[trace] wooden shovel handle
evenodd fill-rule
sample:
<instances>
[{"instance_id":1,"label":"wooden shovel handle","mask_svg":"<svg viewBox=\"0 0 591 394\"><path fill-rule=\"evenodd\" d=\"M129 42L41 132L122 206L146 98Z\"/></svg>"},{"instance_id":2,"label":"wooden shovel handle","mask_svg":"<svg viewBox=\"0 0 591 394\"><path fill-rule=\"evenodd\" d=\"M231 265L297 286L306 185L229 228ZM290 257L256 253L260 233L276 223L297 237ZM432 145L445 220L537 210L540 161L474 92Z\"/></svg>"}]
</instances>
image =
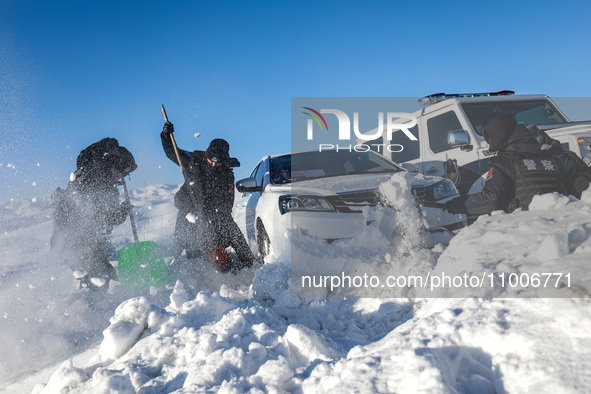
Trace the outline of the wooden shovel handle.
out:
<instances>
[{"instance_id":1,"label":"wooden shovel handle","mask_svg":"<svg viewBox=\"0 0 591 394\"><path fill-rule=\"evenodd\" d=\"M169 122L166 111L163 105L164 104L161 104L161 108L165 121L165 122Z\"/></svg>"},{"instance_id":2,"label":"wooden shovel handle","mask_svg":"<svg viewBox=\"0 0 591 394\"><path fill-rule=\"evenodd\" d=\"M173 133L170 133L171 142L172 142L176 157L182 173L184 177L186 183L188 184L188 188L191 199L195 208L198 209L199 207L198 202L196 198L190 185L190 181L187 176L181 160L179 152ZM166 111L162 103L161 108L165 121L165 122L169 122Z\"/></svg>"}]
</instances>

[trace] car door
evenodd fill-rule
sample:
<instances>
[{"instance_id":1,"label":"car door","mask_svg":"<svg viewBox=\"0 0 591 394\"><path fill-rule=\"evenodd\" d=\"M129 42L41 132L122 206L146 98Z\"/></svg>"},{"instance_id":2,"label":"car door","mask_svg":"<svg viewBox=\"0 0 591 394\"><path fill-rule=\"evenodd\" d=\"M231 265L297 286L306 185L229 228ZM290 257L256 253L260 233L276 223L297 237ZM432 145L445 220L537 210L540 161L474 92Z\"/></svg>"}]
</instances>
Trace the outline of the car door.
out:
<instances>
[{"instance_id":1,"label":"car door","mask_svg":"<svg viewBox=\"0 0 591 394\"><path fill-rule=\"evenodd\" d=\"M472 166L478 167L478 155L476 146L464 151L460 146L448 145L448 132L458 130L469 130L468 125L464 123L464 118L458 115L455 107L448 107L427 115L422 120L421 128L423 126L427 133L422 135L426 137L427 142L424 147L424 161L422 171L425 175L447 177L445 164L449 160L455 161L458 173L454 182L462 195L466 194L473 182L480 177L481 173L477 168L473 169ZM478 142L473 140L472 135L468 144L477 144Z\"/></svg>"},{"instance_id":2,"label":"car door","mask_svg":"<svg viewBox=\"0 0 591 394\"><path fill-rule=\"evenodd\" d=\"M245 192L234 208L235 220L245 235L250 244L252 242L256 245L256 234L255 227L256 211L262 192L259 191L255 192ZM263 183L265 173L267 172L268 160L261 160L249 176L255 178L262 191L265 186Z\"/></svg>"}]
</instances>

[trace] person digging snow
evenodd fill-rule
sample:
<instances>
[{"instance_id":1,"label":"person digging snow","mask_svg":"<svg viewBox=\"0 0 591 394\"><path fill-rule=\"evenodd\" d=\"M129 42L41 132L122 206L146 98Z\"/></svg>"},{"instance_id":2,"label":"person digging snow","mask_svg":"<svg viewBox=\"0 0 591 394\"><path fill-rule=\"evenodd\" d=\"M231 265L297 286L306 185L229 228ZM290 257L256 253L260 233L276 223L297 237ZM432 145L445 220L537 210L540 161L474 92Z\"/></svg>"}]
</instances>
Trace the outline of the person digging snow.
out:
<instances>
[{"instance_id":1,"label":"person digging snow","mask_svg":"<svg viewBox=\"0 0 591 394\"><path fill-rule=\"evenodd\" d=\"M133 207L127 202L119 203L119 181L137 168L133 155L113 138L105 138L83 149L77 158L77 170L71 175L69 184L65 190L58 187L52 196L54 208L54 225L51 241L52 250L57 251L70 265L80 283L80 288L108 290L110 280L118 280L115 269L109 262L104 250L108 235L112 232L113 226L122 224Z\"/></svg>"},{"instance_id":2,"label":"person digging snow","mask_svg":"<svg viewBox=\"0 0 591 394\"><path fill-rule=\"evenodd\" d=\"M493 118L481 132L489 145L489 151L497 153L488 161L491 167L482 190L478 193L456 198L446 203L446 208L450 213L487 214L497 210L503 210L509 213L517 209L528 210L530 203L535 195L555 192L580 198L581 192L587 188L591 177L587 177L589 170L583 161L570 152L562 151L561 146L539 131L517 123L514 116L509 113Z\"/></svg>"},{"instance_id":3,"label":"person digging snow","mask_svg":"<svg viewBox=\"0 0 591 394\"><path fill-rule=\"evenodd\" d=\"M212 247L223 248L230 246L235 250L241 265L235 268L251 267L255 258L241 231L231 215L234 199L234 174L232 168L240 166L239 160L229 157L229 143L223 139L213 139L205 151L196 150L192 152L178 149L179 154L185 173L186 180L175 196L174 202L178 211L173 240L174 258L179 259L184 249L187 259L203 258ZM171 137L174 128L172 123L166 121L161 134L162 146L167 157L179 166ZM217 267L220 271L226 271L232 267L228 264ZM191 187L195 202L190 193L189 188Z\"/></svg>"}]
</instances>

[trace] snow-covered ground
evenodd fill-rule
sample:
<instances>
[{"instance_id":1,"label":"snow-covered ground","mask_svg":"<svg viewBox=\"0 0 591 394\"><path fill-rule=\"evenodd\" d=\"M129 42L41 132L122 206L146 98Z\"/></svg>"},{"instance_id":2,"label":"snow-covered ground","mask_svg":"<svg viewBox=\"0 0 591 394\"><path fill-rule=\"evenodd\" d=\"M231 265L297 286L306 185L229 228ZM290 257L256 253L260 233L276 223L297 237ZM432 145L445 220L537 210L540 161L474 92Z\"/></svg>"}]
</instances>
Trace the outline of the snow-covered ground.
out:
<instances>
[{"instance_id":1,"label":"snow-covered ground","mask_svg":"<svg viewBox=\"0 0 591 394\"><path fill-rule=\"evenodd\" d=\"M581 201L550 195L535 198L532 211L483 217L449 241L449 237L422 234L412 203L406 200L404 181L398 178L381 189L398 203L397 211L365 210L373 225L353 240L332 245L289 231L293 247L266 264L234 274L220 274L201 260L194 261L193 276L184 272L169 289L151 290L135 295L113 283L107 295L76 291L72 272L50 253L51 213L47 200L1 202L0 207L0 328L4 342L0 348L0 389L16 393L103 393L283 392L578 393L591 391L591 311L589 262L591 258L591 191L586 192ZM361 272L368 267L377 275L412 273L436 275L476 275L486 271L518 278L522 274L571 272L569 285L553 291L550 298L523 298L537 292L532 287L504 290L492 285L478 299L443 288L443 294L457 298L434 298L417 288L407 288L398 298L342 298L351 289L313 289L332 298L307 298L290 291L292 259L318 261L331 267L339 261L346 272ZM175 186L153 185L131 192L140 239L155 241L169 257L176 213L172 202ZM128 221L112 233L113 265L118 250L132 241L132 233ZM398 228L393 246L388 244L384 229ZM294 269L306 270L306 264L294 265ZM380 253L367 259L369 249ZM393 294L380 288L380 297Z\"/></svg>"}]
</instances>

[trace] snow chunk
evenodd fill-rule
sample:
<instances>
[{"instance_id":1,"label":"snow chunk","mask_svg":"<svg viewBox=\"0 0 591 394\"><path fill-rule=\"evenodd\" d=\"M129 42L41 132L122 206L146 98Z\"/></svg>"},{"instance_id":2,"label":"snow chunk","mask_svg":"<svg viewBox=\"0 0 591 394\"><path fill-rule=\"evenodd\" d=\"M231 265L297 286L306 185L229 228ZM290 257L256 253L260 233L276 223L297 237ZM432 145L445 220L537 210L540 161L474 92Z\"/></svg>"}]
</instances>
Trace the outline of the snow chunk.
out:
<instances>
[{"instance_id":1,"label":"snow chunk","mask_svg":"<svg viewBox=\"0 0 591 394\"><path fill-rule=\"evenodd\" d=\"M66 392L61 389L65 389L69 387L75 387L87 381L90 377L83 370L73 366L73 361L70 359L62 364L51 376L47 384L42 391L49 393Z\"/></svg>"},{"instance_id":2,"label":"snow chunk","mask_svg":"<svg viewBox=\"0 0 591 394\"><path fill-rule=\"evenodd\" d=\"M588 203L591 203L591 184L590 187L586 190L582 192L581 200Z\"/></svg>"},{"instance_id":3,"label":"snow chunk","mask_svg":"<svg viewBox=\"0 0 591 394\"><path fill-rule=\"evenodd\" d=\"M188 213L186 216L186 220L191 223L193 224L197 222L198 217L193 213Z\"/></svg>"},{"instance_id":4,"label":"snow chunk","mask_svg":"<svg viewBox=\"0 0 591 394\"><path fill-rule=\"evenodd\" d=\"M111 325L103 332L104 338L100 346L99 353L103 360L115 359L120 357L131 348L142 333L151 325L159 325L162 320L162 316L167 312L150 303L146 297L141 297L128 300L119 305L116 310L114 316L110 319Z\"/></svg>"},{"instance_id":5,"label":"snow chunk","mask_svg":"<svg viewBox=\"0 0 591 394\"><path fill-rule=\"evenodd\" d=\"M330 361L338 357L338 353L335 349L335 345L328 341L328 339L323 339L314 331L300 324L293 324L288 327L284 337L288 343L290 351L300 359L300 364L307 365L318 359L326 361Z\"/></svg>"},{"instance_id":6,"label":"snow chunk","mask_svg":"<svg viewBox=\"0 0 591 394\"><path fill-rule=\"evenodd\" d=\"M135 390L129 374L121 375L119 371L115 371L103 368L98 368L92 376L92 392L101 393L133 393Z\"/></svg>"},{"instance_id":7,"label":"snow chunk","mask_svg":"<svg viewBox=\"0 0 591 394\"><path fill-rule=\"evenodd\" d=\"M106 282L106 279L104 278L100 278L96 277L95 279L94 277L90 279L90 280L92 284L98 287L102 287Z\"/></svg>"},{"instance_id":8,"label":"snow chunk","mask_svg":"<svg viewBox=\"0 0 591 394\"><path fill-rule=\"evenodd\" d=\"M170 307L176 309L180 309L184 303L188 301L188 294L185 289L183 283L179 280L176 281L175 287L173 291L170 296L170 300L171 302Z\"/></svg>"},{"instance_id":9,"label":"snow chunk","mask_svg":"<svg viewBox=\"0 0 591 394\"><path fill-rule=\"evenodd\" d=\"M84 277L88 274L88 272L80 270L77 270L73 272L73 276L77 279L80 279Z\"/></svg>"},{"instance_id":10,"label":"snow chunk","mask_svg":"<svg viewBox=\"0 0 591 394\"><path fill-rule=\"evenodd\" d=\"M423 219L416 208L415 201L412 195L411 189L411 184L415 178L409 173L398 173L393 175L389 182L381 184L379 190L383 196L396 211L396 237L392 240L392 244L397 245L397 253L403 254L416 247L416 245L425 242L422 226L424 224Z\"/></svg>"},{"instance_id":11,"label":"snow chunk","mask_svg":"<svg viewBox=\"0 0 591 394\"><path fill-rule=\"evenodd\" d=\"M550 210L554 210L562 208L566 206L571 200L569 197L562 195L558 193L548 193L541 195L535 195L532 201L529 206L529 211Z\"/></svg>"},{"instance_id":12,"label":"snow chunk","mask_svg":"<svg viewBox=\"0 0 591 394\"><path fill-rule=\"evenodd\" d=\"M255 382L260 379L264 385L268 385L281 386L294 377L294 372L286 358L280 355L277 360L270 360L268 361L260 367L254 379L250 379Z\"/></svg>"}]
</instances>

